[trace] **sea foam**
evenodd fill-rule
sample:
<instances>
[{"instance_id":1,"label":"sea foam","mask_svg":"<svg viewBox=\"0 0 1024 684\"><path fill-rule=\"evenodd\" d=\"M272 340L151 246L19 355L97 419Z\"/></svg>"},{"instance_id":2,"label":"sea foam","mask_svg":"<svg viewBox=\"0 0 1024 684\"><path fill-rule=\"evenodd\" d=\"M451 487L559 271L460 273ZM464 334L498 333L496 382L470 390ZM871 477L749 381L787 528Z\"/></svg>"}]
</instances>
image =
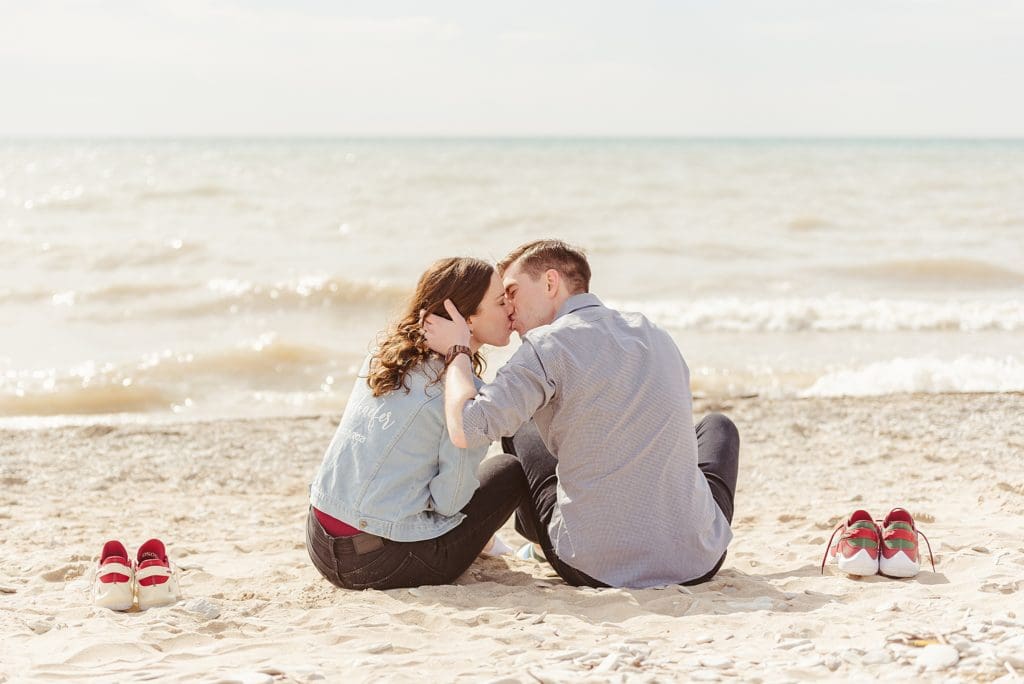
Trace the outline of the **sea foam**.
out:
<instances>
[{"instance_id":1,"label":"sea foam","mask_svg":"<svg viewBox=\"0 0 1024 684\"><path fill-rule=\"evenodd\" d=\"M691 301L667 301L610 303L617 309L642 312L654 321L668 328L709 332L769 332L773 333L859 331L874 332L921 331L1014 331L1024 329L1024 300L966 300L862 299L836 296L816 298L743 299L738 297L704 298Z\"/></svg>"},{"instance_id":2,"label":"sea foam","mask_svg":"<svg viewBox=\"0 0 1024 684\"><path fill-rule=\"evenodd\" d=\"M1024 391L1024 363L1015 357L997 358L965 355L951 360L945 360L932 356L913 358L900 358L869 364L860 368L833 371L824 375L799 395L807 397L876 396L898 393L942 393L1009 392Z\"/></svg>"}]
</instances>

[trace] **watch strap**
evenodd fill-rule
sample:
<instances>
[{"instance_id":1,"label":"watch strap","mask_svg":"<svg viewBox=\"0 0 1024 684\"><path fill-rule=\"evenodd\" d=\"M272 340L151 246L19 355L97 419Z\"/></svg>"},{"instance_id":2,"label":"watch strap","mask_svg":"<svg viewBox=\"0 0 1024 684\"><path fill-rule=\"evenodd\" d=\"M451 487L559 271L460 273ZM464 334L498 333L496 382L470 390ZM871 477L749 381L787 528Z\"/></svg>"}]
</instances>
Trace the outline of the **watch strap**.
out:
<instances>
[{"instance_id":1,"label":"watch strap","mask_svg":"<svg viewBox=\"0 0 1024 684\"><path fill-rule=\"evenodd\" d=\"M462 345L453 345L448 350L445 356L445 365L446 367L452 363L458 355L465 354L471 358L472 358L472 351L468 346Z\"/></svg>"}]
</instances>

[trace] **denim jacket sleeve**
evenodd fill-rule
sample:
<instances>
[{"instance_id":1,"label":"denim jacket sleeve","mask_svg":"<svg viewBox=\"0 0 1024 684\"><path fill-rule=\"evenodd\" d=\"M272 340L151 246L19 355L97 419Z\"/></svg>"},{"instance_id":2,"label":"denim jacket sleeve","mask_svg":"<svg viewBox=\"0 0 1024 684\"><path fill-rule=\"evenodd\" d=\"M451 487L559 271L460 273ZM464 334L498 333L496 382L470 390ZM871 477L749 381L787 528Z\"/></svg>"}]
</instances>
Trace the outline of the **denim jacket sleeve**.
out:
<instances>
[{"instance_id":1,"label":"denim jacket sleeve","mask_svg":"<svg viewBox=\"0 0 1024 684\"><path fill-rule=\"evenodd\" d=\"M442 430L438 453L439 465L438 474L428 483L434 510L444 516L452 516L459 512L468 503L479 484L476 473L485 453L477 449L460 449L453 445L446 430Z\"/></svg>"},{"instance_id":2,"label":"denim jacket sleeve","mask_svg":"<svg viewBox=\"0 0 1024 684\"><path fill-rule=\"evenodd\" d=\"M536 412L550 401L555 393L556 383L549 375L532 342L527 338L509 361L498 372L493 382L484 385L475 397L466 403L463 412L465 437L470 447L483 445L514 434L520 427L531 419Z\"/></svg>"}]
</instances>

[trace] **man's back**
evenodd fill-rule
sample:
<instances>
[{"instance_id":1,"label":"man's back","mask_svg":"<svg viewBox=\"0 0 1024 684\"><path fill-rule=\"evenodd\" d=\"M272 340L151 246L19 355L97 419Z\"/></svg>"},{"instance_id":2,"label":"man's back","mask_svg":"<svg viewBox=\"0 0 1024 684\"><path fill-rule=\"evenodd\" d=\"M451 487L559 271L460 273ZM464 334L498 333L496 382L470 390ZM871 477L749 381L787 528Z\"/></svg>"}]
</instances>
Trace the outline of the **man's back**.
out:
<instances>
[{"instance_id":1,"label":"man's back","mask_svg":"<svg viewBox=\"0 0 1024 684\"><path fill-rule=\"evenodd\" d=\"M592 293L570 296L551 323L526 333L522 347L463 410L465 436L470 446L512 435L532 417L548 450L557 460L557 501L548 531L558 557L581 572L609 585L641 587L683 582L698 578L712 569L724 553L731 536L727 520L713 500L707 481L697 466L697 448L692 415L688 370L671 337L638 314L622 314L607 308Z\"/></svg>"},{"instance_id":2,"label":"man's back","mask_svg":"<svg viewBox=\"0 0 1024 684\"><path fill-rule=\"evenodd\" d=\"M593 294L571 297L559 319L526 335L556 387L552 399L533 416L544 443L558 460L558 504L549 531L560 559L607 584L640 587L682 582L702 576L715 565L732 537L728 524L712 498L707 482L698 468L688 369L671 337L640 314L622 313L604 307Z\"/></svg>"}]
</instances>

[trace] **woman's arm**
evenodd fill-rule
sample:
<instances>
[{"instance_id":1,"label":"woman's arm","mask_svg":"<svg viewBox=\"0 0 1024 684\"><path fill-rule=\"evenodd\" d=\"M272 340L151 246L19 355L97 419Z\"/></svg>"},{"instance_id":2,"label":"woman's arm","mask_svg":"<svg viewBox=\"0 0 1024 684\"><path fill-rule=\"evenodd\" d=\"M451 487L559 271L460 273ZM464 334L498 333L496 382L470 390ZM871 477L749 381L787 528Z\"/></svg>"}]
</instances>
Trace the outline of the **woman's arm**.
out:
<instances>
[{"instance_id":1,"label":"woman's arm","mask_svg":"<svg viewBox=\"0 0 1024 684\"><path fill-rule=\"evenodd\" d=\"M466 448L467 444L463 426L463 410L466 402L476 396L477 390L474 382L470 358L464 354L459 354L447 367L445 375L445 411L446 421L452 443L459 448ZM445 300L444 304L451 320L432 315L427 317L423 324L425 337L429 347L438 353L445 354L453 346L460 345L469 347L470 341L470 330L465 320L450 300Z\"/></svg>"},{"instance_id":2,"label":"woman's arm","mask_svg":"<svg viewBox=\"0 0 1024 684\"><path fill-rule=\"evenodd\" d=\"M477 395L477 390L472 378L472 370L469 357L461 353L447 368L445 379L445 411L446 421L452 444L461 449L467 448L468 444L464 429L464 418L463 414L466 403Z\"/></svg>"}]
</instances>

